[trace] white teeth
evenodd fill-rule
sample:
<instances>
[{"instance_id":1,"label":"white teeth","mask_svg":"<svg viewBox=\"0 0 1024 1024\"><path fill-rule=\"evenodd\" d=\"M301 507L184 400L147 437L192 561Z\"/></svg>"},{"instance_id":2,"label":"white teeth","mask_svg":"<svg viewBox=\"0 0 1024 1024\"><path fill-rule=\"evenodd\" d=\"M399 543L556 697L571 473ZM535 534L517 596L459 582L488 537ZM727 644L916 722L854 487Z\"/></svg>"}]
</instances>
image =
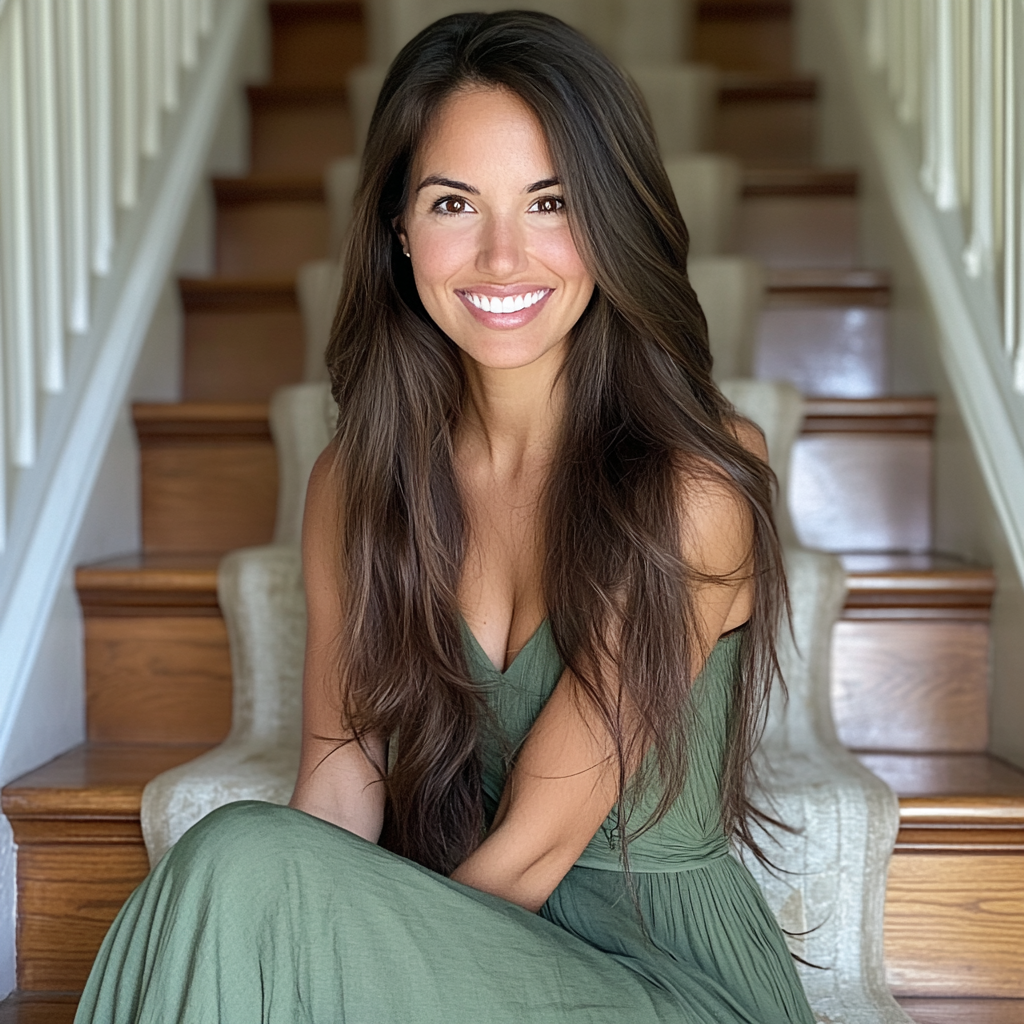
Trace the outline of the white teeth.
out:
<instances>
[{"instance_id":1,"label":"white teeth","mask_svg":"<svg viewBox=\"0 0 1024 1024\"><path fill-rule=\"evenodd\" d=\"M535 292L504 297L481 295L474 293L464 293L471 303L482 310L494 313L508 313L515 312L533 305L539 301L548 293L549 289L542 289Z\"/></svg>"}]
</instances>

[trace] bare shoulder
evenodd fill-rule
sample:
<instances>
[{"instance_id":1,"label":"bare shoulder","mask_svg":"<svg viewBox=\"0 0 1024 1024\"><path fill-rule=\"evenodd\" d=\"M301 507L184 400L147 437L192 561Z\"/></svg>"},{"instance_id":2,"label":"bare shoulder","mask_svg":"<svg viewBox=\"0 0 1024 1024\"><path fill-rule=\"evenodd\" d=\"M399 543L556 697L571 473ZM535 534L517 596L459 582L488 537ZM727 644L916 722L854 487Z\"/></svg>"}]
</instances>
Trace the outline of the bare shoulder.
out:
<instances>
[{"instance_id":1,"label":"bare shoulder","mask_svg":"<svg viewBox=\"0 0 1024 1024\"><path fill-rule=\"evenodd\" d=\"M695 459L679 467L679 487L681 504L682 554L687 563L698 571L715 576L729 576L741 572L750 562L753 546L753 514L749 501L725 470L709 460ZM748 420L738 418L728 422L727 427L739 443L753 455L767 463L768 454L763 433Z\"/></svg>"}]
</instances>

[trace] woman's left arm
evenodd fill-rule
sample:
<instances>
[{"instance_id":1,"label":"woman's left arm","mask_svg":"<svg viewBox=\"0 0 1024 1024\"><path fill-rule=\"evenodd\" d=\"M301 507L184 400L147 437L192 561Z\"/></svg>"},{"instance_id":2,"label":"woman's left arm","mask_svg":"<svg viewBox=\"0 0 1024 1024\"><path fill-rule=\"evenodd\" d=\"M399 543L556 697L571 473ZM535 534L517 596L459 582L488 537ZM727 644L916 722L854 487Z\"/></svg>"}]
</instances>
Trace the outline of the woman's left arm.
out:
<instances>
[{"instance_id":1,"label":"woman's left arm","mask_svg":"<svg viewBox=\"0 0 1024 1024\"><path fill-rule=\"evenodd\" d=\"M495 819L485 841L450 875L453 879L504 898L534 912L542 906L603 823L618 798L619 773L614 743L591 703L577 693L577 683L567 670L528 733L507 780ZM701 485L699 497L689 496L682 548L688 564L722 581L702 586L692 595L702 655L691 669L694 678L720 635L742 624L749 617L753 586L750 574L752 527L750 512L732 488L713 480ZM627 775L636 769L627 764Z\"/></svg>"}]
</instances>

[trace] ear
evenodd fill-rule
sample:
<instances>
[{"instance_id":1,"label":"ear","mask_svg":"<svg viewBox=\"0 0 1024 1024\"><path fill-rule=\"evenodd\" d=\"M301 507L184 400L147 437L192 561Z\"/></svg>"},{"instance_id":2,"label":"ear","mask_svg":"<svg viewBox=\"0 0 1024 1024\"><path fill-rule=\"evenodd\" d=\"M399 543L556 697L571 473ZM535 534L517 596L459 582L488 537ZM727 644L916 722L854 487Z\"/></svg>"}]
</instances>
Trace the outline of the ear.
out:
<instances>
[{"instance_id":1,"label":"ear","mask_svg":"<svg viewBox=\"0 0 1024 1024\"><path fill-rule=\"evenodd\" d=\"M408 254L408 242L407 237L399 217L395 217L392 221L392 226L399 240L404 251Z\"/></svg>"}]
</instances>

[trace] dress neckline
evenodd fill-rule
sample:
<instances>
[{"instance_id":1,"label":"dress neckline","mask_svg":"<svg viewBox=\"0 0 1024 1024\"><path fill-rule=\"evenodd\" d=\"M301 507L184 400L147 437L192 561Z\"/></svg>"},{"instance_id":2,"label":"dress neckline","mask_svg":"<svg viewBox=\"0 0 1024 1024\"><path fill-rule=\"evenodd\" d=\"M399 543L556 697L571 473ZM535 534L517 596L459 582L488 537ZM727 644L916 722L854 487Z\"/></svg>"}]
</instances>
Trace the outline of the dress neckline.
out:
<instances>
[{"instance_id":1,"label":"dress neckline","mask_svg":"<svg viewBox=\"0 0 1024 1024\"><path fill-rule=\"evenodd\" d=\"M544 617L531 635L520 648L507 667L503 670L499 669L493 662L469 626L464 616L460 613L460 618L463 628L476 652L481 655L486 666L499 677L504 677L508 675L522 656L537 640L548 623L548 616Z\"/></svg>"}]
</instances>

